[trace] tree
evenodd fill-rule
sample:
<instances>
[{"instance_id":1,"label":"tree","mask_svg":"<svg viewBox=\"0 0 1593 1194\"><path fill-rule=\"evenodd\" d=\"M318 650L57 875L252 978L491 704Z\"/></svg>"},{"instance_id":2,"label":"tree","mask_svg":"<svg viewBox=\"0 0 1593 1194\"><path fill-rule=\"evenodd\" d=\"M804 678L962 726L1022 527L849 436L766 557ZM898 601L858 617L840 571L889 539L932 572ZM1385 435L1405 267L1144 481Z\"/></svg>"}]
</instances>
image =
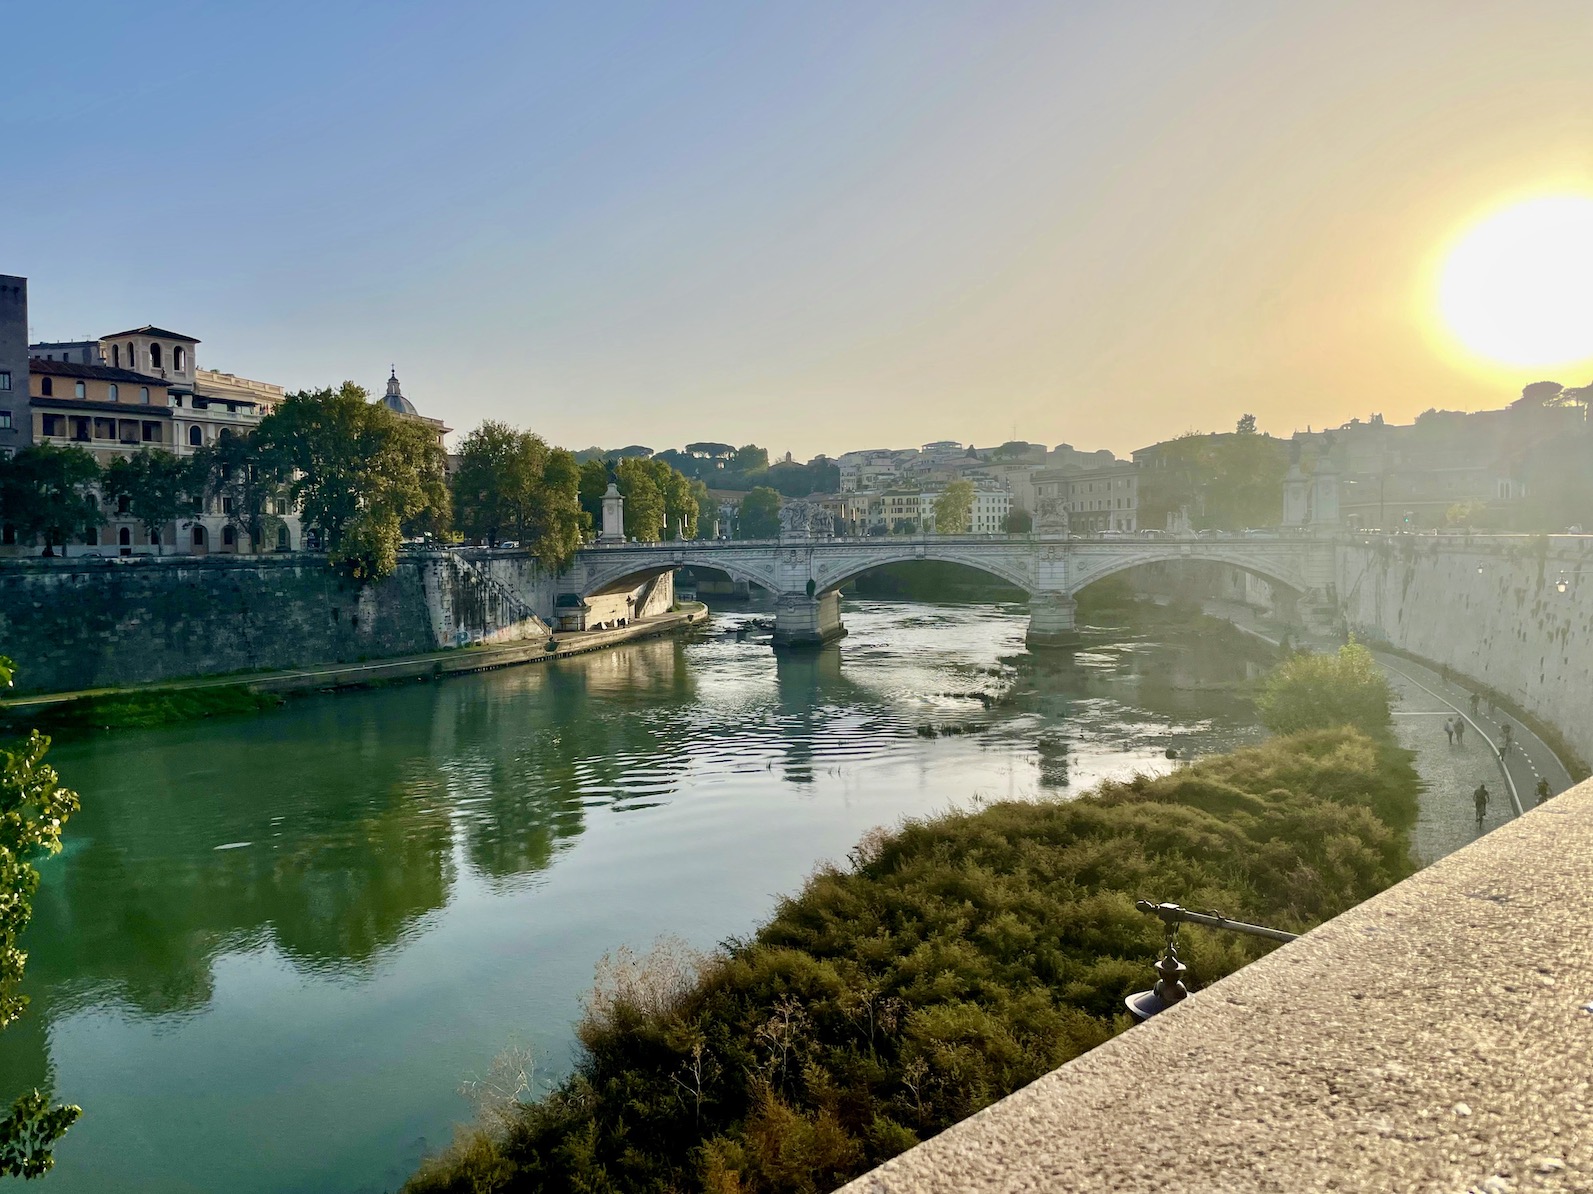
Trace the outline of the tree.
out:
<instances>
[{"instance_id":1,"label":"tree","mask_svg":"<svg viewBox=\"0 0 1593 1194\"><path fill-rule=\"evenodd\" d=\"M973 484L968 480L960 479L949 483L934 505L935 528L938 534L965 534L970 530L972 509L975 493Z\"/></svg>"},{"instance_id":2,"label":"tree","mask_svg":"<svg viewBox=\"0 0 1593 1194\"><path fill-rule=\"evenodd\" d=\"M296 472L289 491L306 524L319 530L332 562L360 580L380 579L396 569L398 547L406 530L446 528L451 505L445 480L445 455L434 430L424 423L400 417L381 405L369 403L364 388L347 381L340 388L295 392L261 423L256 433L263 447L275 453Z\"/></svg>"},{"instance_id":3,"label":"tree","mask_svg":"<svg viewBox=\"0 0 1593 1194\"><path fill-rule=\"evenodd\" d=\"M719 514L719 503L710 495L707 485L699 479L691 481L691 489L697 505L696 538L712 537Z\"/></svg>"},{"instance_id":4,"label":"tree","mask_svg":"<svg viewBox=\"0 0 1593 1194\"><path fill-rule=\"evenodd\" d=\"M1546 380L1527 384L1523 389L1520 397L1511 403L1510 409L1534 408L1559 405L1564 388L1560 382Z\"/></svg>"},{"instance_id":5,"label":"tree","mask_svg":"<svg viewBox=\"0 0 1593 1194\"><path fill-rule=\"evenodd\" d=\"M591 524L601 529L602 509L602 499L612 478L610 466L603 458L592 458L579 463L579 500L582 508Z\"/></svg>"},{"instance_id":6,"label":"tree","mask_svg":"<svg viewBox=\"0 0 1593 1194\"><path fill-rule=\"evenodd\" d=\"M758 539L779 537L780 529L780 516L781 498L776 490L761 486L753 489L743 498L739 510L737 534L740 539Z\"/></svg>"},{"instance_id":7,"label":"tree","mask_svg":"<svg viewBox=\"0 0 1593 1194\"><path fill-rule=\"evenodd\" d=\"M1257 703L1263 723L1276 734L1287 734L1348 726L1374 736L1386 732L1390 722L1390 688L1369 650L1352 640L1334 654L1304 653L1289 658L1269 678Z\"/></svg>"},{"instance_id":8,"label":"tree","mask_svg":"<svg viewBox=\"0 0 1593 1194\"><path fill-rule=\"evenodd\" d=\"M205 496L215 500L229 523L248 537L252 552L258 553L273 540L283 522L279 512L287 507L291 470L282 452L272 447L256 433L245 435L225 435L196 453L192 460Z\"/></svg>"},{"instance_id":9,"label":"tree","mask_svg":"<svg viewBox=\"0 0 1593 1194\"><path fill-rule=\"evenodd\" d=\"M1236 433L1243 435L1252 435L1256 433L1257 425L1256 415L1249 413L1245 413L1238 420L1236 426Z\"/></svg>"},{"instance_id":10,"label":"tree","mask_svg":"<svg viewBox=\"0 0 1593 1194\"><path fill-rule=\"evenodd\" d=\"M1003 522L1003 530L1010 534L1025 534L1031 532L1033 525L1033 519L1030 513L1020 507L1011 509Z\"/></svg>"},{"instance_id":11,"label":"tree","mask_svg":"<svg viewBox=\"0 0 1593 1194\"><path fill-rule=\"evenodd\" d=\"M159 534L165 526L197 511L204 488L202 476L197 470L194 458L183 459L163 450L144 449L132 456L115 459L105 468L102 487L107 498L126 501L128 510L163 554L164 547Z\"/></svg>"},{"instance_id":12,"label":"tree","mask_svg":"<svg viewBox=\"0 0 1593 1194\"><path fill-rule=\"evenodd\" d=\"M43 761L50 741L34 730L24 742L0 751L0 1030L21 1015L29 1000L18 991L27 956L19 947L20 937L32 916L32 899L40 881L33 859L60 851L60 830L81 805L76 793L59 785L57 773ZM0 1115L0 1175L27 1178L39 1177L53 1166L52 1146L82 1114L79 1106L50 1106L46 1094L36 1089L15 1100L8 1114ZM0 657L0 684L8 688L12 682L12 661Z\"/></svg>"},{"instance_id":13,"label":"tree","mask_svg":"<svg viewBox=\"0 0 1593 1194\"><path fill-rule=\"evenodd\" d=\"M620 460L615 467L616 484L625 501L624 510L624 527L627 538L640 542L657 542L662 538L666 517L665 498L649 460L633 457Z\"/></svg>"},{"instance_id":14,"label":"tree","mask_svg":"<svg viewBox=\"0 0 1593 1194\"><path fill-rule=\"evenodd\" d=\"M13 525L20 541L30 542L43 538L45 556L54 556L53 547L81 537L103 521L92 489L101 479L101 470L92 455L81 447L38 444L24 449L5 462L0 462L0 520Z\"/></svg>"},{"instance_id":15,"label":"tree","mask_svg":"<svg viewBox=\"0 0 1593 1194\"><path fill-rule=\"evenodd\" d=\"M504 532L520 523L540 473L541 461L534 459L536 452L527 435L501 422L488 420L469 434L461 445L452 487L455 519L458 529L470 538L484 540L491 548L507 536Z\"/></svg>"},{"instance_id":16,"label":"tree","mask_svg":"<svg viewBox=\"0 0 1593 1194\"><path fill-rule=\"evenodd\" d=\"M750 443L735 450L729 466L730 471L745 474L766 470L769 466L769 455L767 450Z\"/></svg>"}]
</instances>

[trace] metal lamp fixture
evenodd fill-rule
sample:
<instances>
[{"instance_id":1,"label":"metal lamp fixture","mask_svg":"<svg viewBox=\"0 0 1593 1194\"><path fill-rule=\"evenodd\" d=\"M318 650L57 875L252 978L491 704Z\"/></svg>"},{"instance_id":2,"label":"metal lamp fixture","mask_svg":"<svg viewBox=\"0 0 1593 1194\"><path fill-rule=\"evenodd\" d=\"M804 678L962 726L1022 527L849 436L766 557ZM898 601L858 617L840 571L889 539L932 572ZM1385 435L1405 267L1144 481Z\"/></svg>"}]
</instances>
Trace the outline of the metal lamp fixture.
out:
<instances>
[{"instance_id":1,"label":"metal lamp fixture","mask_svg":"<svg viewBox=\"0 0 1593 1194\"><path fill-rule=\"evenodd\" d=\"M1176 948L1178 927L1185 922L1286 942L1296 940L1298 935L1281 930L1232 920L1215 911L1203 913L1190 911L1175 903L1154 903L1140 899L1135 906L1141 912L1158 917L1166 927L1167 941L1164 954L1154 966L1159 979L1152 990L1138 992L1125 998L1125 1004L1130 1013L1141 1022L1183 1000L1189 993L1182 979L1188 967L1178 959Z\"/></svg>"}]
</instances>

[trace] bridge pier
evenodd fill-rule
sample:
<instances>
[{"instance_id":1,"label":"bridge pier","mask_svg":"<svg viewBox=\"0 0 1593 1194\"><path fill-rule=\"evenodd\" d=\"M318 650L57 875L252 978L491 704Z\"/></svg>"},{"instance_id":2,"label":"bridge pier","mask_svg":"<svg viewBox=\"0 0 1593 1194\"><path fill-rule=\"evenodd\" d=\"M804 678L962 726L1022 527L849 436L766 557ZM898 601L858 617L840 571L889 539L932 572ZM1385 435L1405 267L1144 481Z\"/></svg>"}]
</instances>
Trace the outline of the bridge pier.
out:
<instances>
[{"instance_id":1,"label":"bridge pier","mask_svg":"<svg viewBox=\"0 0 1593 1194\"><path fill-rule=\"evenodd\" d=\"M1026 645L1031 649L1071 648L1080 642L1076 624L1076 601L1066 593L1042 592L1032 594L1029 602L1030 623L1026 636Z\"/></svg>"},{"instance_id":2,"label":"bridge pier","mask_svg":"<svg viewBox=\"0 0 1593 1194\"><path fill-rule=\"evenodd\" d=\"M840 595L837 590L812 596L801 593L778 595L772 644L775 649L817 647L844 636L846 631L840 617Z\"/></svg>"}]
</instances>

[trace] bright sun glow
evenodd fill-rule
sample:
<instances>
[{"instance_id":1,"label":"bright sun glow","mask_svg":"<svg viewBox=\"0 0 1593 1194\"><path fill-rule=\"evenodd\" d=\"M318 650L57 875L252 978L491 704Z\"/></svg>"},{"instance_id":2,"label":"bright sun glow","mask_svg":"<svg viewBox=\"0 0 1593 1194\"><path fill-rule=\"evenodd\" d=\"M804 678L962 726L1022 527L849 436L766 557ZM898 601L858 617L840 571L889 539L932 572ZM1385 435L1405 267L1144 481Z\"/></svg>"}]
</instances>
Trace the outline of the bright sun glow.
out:
<instances>
[{"instance_id":1,"label":"bright sun glow","mask_svg":"<svg viewBox=\"0 0 1593 1194\"><path fill-rule=\"evenodd\" d=\"M1438 294L1441 314L1453 334L1471 351L1511 366L1544 366L1582 361L1593 355L1593 197L1562 195L1524 201L1485 219L1459 238L1442 268Z\"/></svg>"}]
</instances>

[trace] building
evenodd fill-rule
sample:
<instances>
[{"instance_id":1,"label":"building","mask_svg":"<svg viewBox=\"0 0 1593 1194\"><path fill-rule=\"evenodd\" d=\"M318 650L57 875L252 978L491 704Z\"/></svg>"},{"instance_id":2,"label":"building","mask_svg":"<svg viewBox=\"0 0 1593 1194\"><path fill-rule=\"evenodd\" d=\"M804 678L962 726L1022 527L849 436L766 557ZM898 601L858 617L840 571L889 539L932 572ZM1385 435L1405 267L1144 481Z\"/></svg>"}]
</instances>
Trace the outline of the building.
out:
<instances>
[{"instance_id":1,"label":"building","mask_svg":"<svg viewBox=\"0 0 1593 1194\"><path fill-rule=\"evenodd\" d=\"M444 437L453 430L441 420L422 416L411 401L403 395L395 367L391 370L384 394L378 401L389 410L400 417L428 426L435 432L439 446L443 445Z\"/></svg>"},{"instance_id":2,"label":"building","mask_svg":"<svg viewBox=\"0 0 1593 1194\"><path fill-rule=\"evenodd\" d=\"M0 458L8 457L32 442L29 406L29 357L27 331L27 280L21 277L0 275Z\"/></svg>"},{"instance_id":3,"label":"building","mask_svg":"<svg viewBox=\"0 0 1593 1194\"><path fill-rule=\"evenodd\" d=\"M26 342L26 281L19 278L0 278L0 400L5 399L4 378L9 372L16 400L0 404L0 451L12 452L35 442L79 447L91 453L102 469L118 458L145 450L160 450L186 457L231 435L247 434L284 399L283 387L197 367L197 338L148 324L94 340ZM249 546L223 500L213 499L204 511L150 535L121 502L113 509L101 498L104 523L82 543L65 545L67 555L237 552ZM282 523L273 541L258 550L290 550L302 543L297 516L281 512Z\"/></svg>"},{"instance_id":4,"label":"building","mask_svg":"<svg viewBox=\"0 0 1593 1194\"><path fill-rule=\"evenodd\" d=\"M1339 511L1343 523L1355 528L1422 529L1445 526L1452 507L1474 505L1508 509L1526 497L1533 458L1545 447L1566 436L1586 433L1585 412L1577 405L1547 406L1525 404L1489 411L1467 412L1428 410L1409 425L1389 424L1378 414L1365 421L1355 419L1331 431L1297 433L1294 438L1309 460L1327 456L1339 470Z\"/></svg>"},{"instance_id":5,"label":"building","mask_svg":"<svg viewBox=\"0 0 1593 1194\"><path fill-rule=\"evenodd\" d=\"M1083 469L1046 469L1033 474L1037 505L1036 514L1064 514L1067 531L1076 534L1096 534L1104 532L1131 532L1138 529L1139 501L1139 468L1130 462L1115 462L1106 466Z\"/></svg>"}]
</instances>

